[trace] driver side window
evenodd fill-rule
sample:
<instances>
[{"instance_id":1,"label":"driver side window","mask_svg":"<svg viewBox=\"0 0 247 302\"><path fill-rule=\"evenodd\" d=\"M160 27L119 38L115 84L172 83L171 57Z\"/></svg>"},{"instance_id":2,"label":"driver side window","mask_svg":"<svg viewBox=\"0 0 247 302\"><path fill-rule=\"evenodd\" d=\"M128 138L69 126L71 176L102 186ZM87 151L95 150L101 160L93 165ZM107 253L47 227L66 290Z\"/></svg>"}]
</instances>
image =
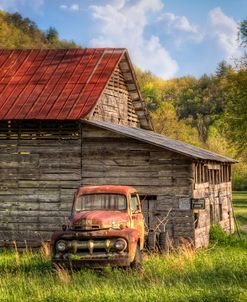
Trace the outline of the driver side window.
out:
<instances>
[{"instance_id":1,"label":"driver side window","mask_svg":"<svg viewBox=\"0 0 247 302\"><path fill-rule=\"evenodd\" d=\"M132 211L136 211L140 209L139 208L138 199L136 194L131 194L130 203L130 207Z\"/></svg>"}]
</instances>

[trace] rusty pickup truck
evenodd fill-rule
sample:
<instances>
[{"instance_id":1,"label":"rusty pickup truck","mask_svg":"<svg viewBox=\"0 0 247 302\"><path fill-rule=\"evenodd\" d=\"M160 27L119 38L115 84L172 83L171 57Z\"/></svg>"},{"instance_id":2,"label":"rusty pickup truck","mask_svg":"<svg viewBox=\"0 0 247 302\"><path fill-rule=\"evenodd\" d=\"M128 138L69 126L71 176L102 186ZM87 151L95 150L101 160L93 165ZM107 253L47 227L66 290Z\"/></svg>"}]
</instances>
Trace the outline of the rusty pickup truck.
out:
<instances>
[{"instance_id":1,"label":"rusty pickup truck","mask_svg":"<svg viewBox=\"0 0 247 302\"><path fill-rule=\"evenodd\" d=\"M144 243L144 219L141 211L140 200L136 189L126 186L100 185L102 186L90 186L80 187L75 194L73 203L71 216L67 225L63 225L62 230L53 233L51 242L53 266L60 266L68 268L74 268L91 267L100 268L105 266L118 267L129 267L136 269L141 268L142 258L142 251Z\"/></svg>"}]
</instances>

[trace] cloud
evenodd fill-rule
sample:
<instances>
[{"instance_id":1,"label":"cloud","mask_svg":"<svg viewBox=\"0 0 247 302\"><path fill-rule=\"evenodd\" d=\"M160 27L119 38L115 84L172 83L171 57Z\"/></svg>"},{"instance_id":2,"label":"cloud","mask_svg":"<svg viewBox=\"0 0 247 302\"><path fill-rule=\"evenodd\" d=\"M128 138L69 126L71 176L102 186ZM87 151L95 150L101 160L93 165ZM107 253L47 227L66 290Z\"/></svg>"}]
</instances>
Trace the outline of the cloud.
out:
<instances>
[{"instance_id":1,"label":"cloud","mask_svg":"<svg viewBox=\"0 0 247 302\"><path fill-rule=\"evenodd\" d=\"M162 0L139 0L134 3L127 0L115 0L105 5L94 5L90 6L92 17L100 22L100 35L90 41L90 44L95 47L124 47L128 48L134 63L144 69L150 70L159 76L165 78L169 78L175 75L175 74L178 69L178 65L161 42L158 36L154 35L146 36L145 30L148 25L150 25L149 16L152 14L160 13L163 8Z\"/></svg>"},{"instance_id":2,"label":"cloud","mask_svg":"<svg viewBox=\"0 0 247 302\"><path fill-rule=\"evenodd\" d=\"M59 6L61 9L66 10L75 11L79 11L80 9L80 8L79 4L75 3L74 4L68 5L63 4Z\"/></svg>"},{"instance_id":3,"label":"cloud","mask_svg":"<svg viewBox=\"0 0 247 302\"><path fill-rule=\"evenodd\" d=\"M163 33L168 35L172 37L173 41L173 44L177 46L177 47L181 47L181 44L188 43L186 42L198 43L202 41L204 37L204 34L200 31L198 27L190 22L186 16L178 16L170 12L166 13L164 13L159 16L157 20L157 25L163 29Z\"/></svg>"},{"instance_id":4,"label":"cloud","mask_svg":"<svg viewBox=\"0 0 247 302\"><path fill-rule=\"evenodd\" d=\"M209 17L211 28L210 33L212 37L216 39L219 46L224 50L226 56L226 60L233 56L238 56L242 53L241 52L239 48L239 44L237 40L238 34L238 24L233 18L228 16L224 14L220 7L216 7L218 8L215 8L209 12Z\"/></svg>"},{"instance_id":5,"label":"cloud","mask_svg":"<svg viewBox=\"0 0 247 302\"><path fill-rule=\"evenodd\" d=\"M184 16L178 16L172 13L164 13L159 19L159 21L164 21L168 27L182 31L187 32L194 33L198 33L198 30L196 26L191 24L188 19Z\"/></svg>"},{"instance_id":6,"label":"cloud","mask_svg":"<svg viewBox=\"0 0 247 302\"><path fill-rule=\"evenodd\" d=\"M44 4L44 0L0 0L0 9L8 10L13 11L19 11L22 7L26 7L27 6L33 9L34 10L38 10Z\"/></svg>"}]
</instances>

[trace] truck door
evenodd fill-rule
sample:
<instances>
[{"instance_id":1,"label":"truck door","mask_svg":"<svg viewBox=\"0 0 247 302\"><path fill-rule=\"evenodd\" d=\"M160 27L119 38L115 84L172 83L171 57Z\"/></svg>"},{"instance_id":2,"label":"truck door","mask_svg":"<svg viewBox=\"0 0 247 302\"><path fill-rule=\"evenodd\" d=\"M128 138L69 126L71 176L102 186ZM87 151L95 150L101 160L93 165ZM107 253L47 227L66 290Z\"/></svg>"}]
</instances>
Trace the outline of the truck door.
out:
<instances>
[{"instance_id":1,"label":"truck door","mask_svg":"<svg viewBox=\"0 0 247 302\"><path fill-rule=\"evenodd\" d=\"M138 194L134 193L130 195L130 205L132 222L133 226L132 227L138 230L140 239L141 239L141 244L142 244L144 236L144 221L143 216L141 210L140 202Z\"/></svg>"}]
</instances>

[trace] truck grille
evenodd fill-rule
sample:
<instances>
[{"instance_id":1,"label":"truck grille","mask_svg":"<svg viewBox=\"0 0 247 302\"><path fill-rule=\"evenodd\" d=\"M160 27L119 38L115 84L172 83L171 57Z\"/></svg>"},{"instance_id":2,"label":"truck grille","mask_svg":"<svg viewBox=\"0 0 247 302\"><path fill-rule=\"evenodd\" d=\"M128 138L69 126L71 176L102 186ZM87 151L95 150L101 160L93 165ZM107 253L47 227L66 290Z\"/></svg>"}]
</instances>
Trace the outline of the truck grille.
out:
<instances>
[{"instance_id":1,"label":"truck grille","mask_svg":"<svg viewBox=\"0 0 247 302\"><path fill-rule=\"evenodd\" d=\"M74 225L73 228L75 230L96 230L100 229L100 226L98 225L84 225L76 224L78 225Z\"/></svg>"},{"instance_id":2,"label":"truck grille","mask_svg":"<svg viewBox=\"0 0 247 302\"><path fill-rule=\"evenodd\" d=\"M88 240L77 240L69 241L67 247L69 252L73 254L79 254L77 253L84 254L89 254L91 255L100 253L104 253L108 254L111 252L115 251L114 246L116 239L97 239L93 240L92 239Z\"/></svg>"}]
</instances>

